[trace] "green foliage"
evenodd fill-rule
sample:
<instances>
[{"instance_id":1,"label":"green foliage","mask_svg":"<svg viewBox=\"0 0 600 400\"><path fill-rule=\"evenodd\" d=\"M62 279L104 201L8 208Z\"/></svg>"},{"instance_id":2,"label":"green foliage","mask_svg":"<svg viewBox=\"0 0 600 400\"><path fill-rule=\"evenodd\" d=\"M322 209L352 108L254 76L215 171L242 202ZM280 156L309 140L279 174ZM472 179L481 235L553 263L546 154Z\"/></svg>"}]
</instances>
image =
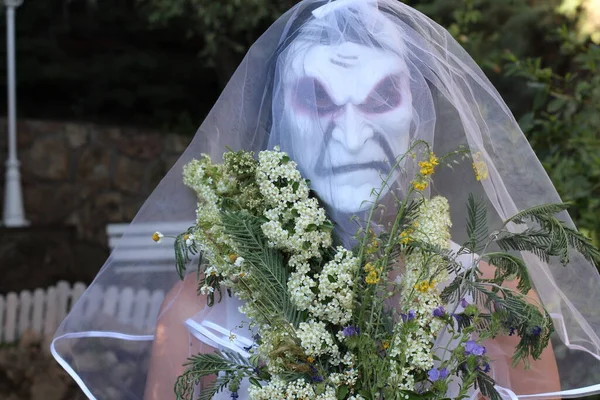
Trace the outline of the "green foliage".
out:
<instances>
[{"instance_id":1,"label":"green foliage","mask_svg":"<svg viewBox=\"0 0 600 400\"><path fill-rule=\"evenodd\" d=\"M519 0L500 1L492 0L404 0L420 10L446 28L479 64L512 110L563 200L572 203L571 215L580 230L600 245L600 51L599 46L582 40L576 20L582 15L572 6L569 13L564 12L568 2L561 0L541 1Z\"/></svg>"},{"instance_id":2,"label":"green foliage","mask_svg":"<svg viewBox=\"0 0 600 400\"><path fill-rule=\"evenodd\" d=\"M92 9L83 1L48 0L43 2L25 2L16 11L16 56L19 118L65 120L80 120L129 126L151 127L165 132L172 131L193 134L214 102L219 90L215 71L208 68L197 56L199 44L197 40L186 39L184 30L176 25L163 29L151 30L135 8L133 0L99 2ZM1 113L6 109L6 96L1 96L0 101ZM6 76L6 63L0 63L0 75ZM0 91L5 92L6 79L0 80ZM0 42L0 52L5 55L5 40ZM0 30L5 31L4 18L0 18Z\"/></svg>"},{"instance_id":3,"label":"green foliage","mask_svg":"<svg viewBox=\"0 0 600 400\"><path fill-rule=\"evenodd\" d=\"M482 395L491 400L502 400L502 398L499 394L494 388L495 382L491 378L486 375L482 375L478 376L477 381L477 385Z\"/></svg>"},{"instance_id":4,"label":"green foliage","mask_svg":"<svg viewBox=\"0 0 600 400\"><path fill-rule=\"evenodd\" d=\"M225 69L228 74L232 73L242 55L265 29L284 12L297 2L292 0L275 1L263 0L227 0L218 2L207 0L136 0L137 4L143 12L151 26L158 27L171 26L176 23L185 27L188 36L201 38L203 45L200 54L210 65Z\"/></svg>"},{"instance_id":5,"label":"green foliage","mask_svg":"<svg viewBox=\"0 0 600 400\"><path fill-rule=\"evenodd\" d=\"M566 210L567 204L548 204L531 207L506 220L500 228L489 233L484 202L469 196L467 204L467 242L456 253L447 248L450 222L447 199L413 200L414 187L402 198L395 198L397 212L388 234L378 236L370 229L361 229L356 237L363 243L356 251L357 257L342 249L331 250L329 240L322 240L318 253L301 253L314 237L301 236L279 246L276 242L288 228L309 234L315 230L299 228L296 219L312 218L298 211L308 192L308 187L294 203L275 190L272 203L278 206L284 198L291 220L275 221L277 229L271 229L268 224L273 223L271 202L265 202L266 209L249 206L254 203L232 198L239 188L222 169L227 169L239 179L260 182L257 196L265 196L261 190L289 188L295 191L302 180L287 155L273 152L260 152L258 165L250 157L238 152L224 156L224 164L215 165L206 157L185 167L184 183L197 191L200 198L198 225L209 224L211 229L180 235L176 238L175 249L181 268L200 248L213 260L209 269L205 269L204 285L211 276L221 274L226 285L246 301L248 316L259 329L255 340L259 350L248 360L226 353L190 359L188 371L178 380L177 392L189 397L191 387L203 377L219 371L224 373L203 390L202 398L207 399L225 387L236 392L243 377L269 381L260 374L276 373L286 380L307 382L317 395L333 384L340 399L357 392L366 399L443 398L447 392L448 374L458 374L464 384L457 398L467 398L466 389L476 384L487 397L499 399L492 378L488 376L490 359L485 354L485 349L471 338L474 333L480 341L514 333L519 339L513 355L513 364L540 358L554 331L552 320L545 308L526 296L532 285L525 263L514 252L531 252L546 262L557 256L565 266L569 261L569 247L579 251L593 263L600 263L600 252L583 236L555 217ZM439 357L441 370L411 367L411 343L421 337L447 334L458 343ZM340 371L338 357L353 354L351 364L342 360L359 379L345 390L330 379ZM402 371L413 375L416 383L429 380L432 384L424 394L396 390ZM455 278L438 297L434 287L445 268L454 272ZM299 313L303 306L292 297L306 289L318 296L309 299L315 307ZM405 270L400 283L392 279L399 259L405 260ZM343 319L320 313L320 306L330 308L339 313L352 312ZM299 274L291 258L303 254L306 269ZM493 278L485 273L482 260L497 266ZM271 162L287 168L270 176L263 169L274 170ZM389 299L401 295L400 308L387 306ZM470 254L471 263L460 266L457 257ZM357 296L347 300L349 305L340 307L339 294L345 302L349 290ZM517 279L517 291L503 283ZM306 276L319 283L302 286ZM211 204L215 207L203 217L199 216ZM498 247L506 252L487 252L490 247ZM374 205L364 226L369 228ZM220 271L214 267L221 260L226 260ZM434 348L423 348L415 353L426 352ZM460 304L465 310L455 315ZM315 352L313 338L319 341ZM271 367L285 370L281 374ZM302 222L311 227L310 220Z\"/></svg>"},{"instance_id":6,"label":"green foliage","mask_svg":"<svg viewBox=\"0 0 600 400\"><path fill-rule=\"evenodd\" d=\"M473 266L457 274L455 279L443 290L441 296L445 303L455 303L467 293L479 304L483 304L490 313L488 317L481 320L468 321L461 315L459 323L459 331L467 328L469 324L478 325L491 337L504 333L508 330L515 331L520 338L513 359L514 364L523 361L527 366L529 358L538 359L548 344L554 330L552 320L548 313L527 300L526 295L533 286L525 264L522 259L508 252L531 252L545 262L557 256L565 267L569 262L569 249L575 249L596 266L600 266L600 251L594 247L590 240L558 219L555 215L566 210L568 204L548 204L531 207L518 213L505 221L502 227L489 235L483 229L486 225L486 217L482 202L477 202L470 195L467 206L468 212L467 229L469 239L458 254L474 253L473 249L478 249L479 256L474 256ZM484 279L478 278L480 260L485 260L496 267L495 277ZM506 227L524 225L534 226L521 231L511 232ZM504 281L517 280L517 291L503 286ZM501 248L504 252L485 252L493 244ZM445 259L453 256L447 252L442 252L431 248Z\"/></svg>"},{"instance_id":7,"label":"green foliage","mask_svg":"<svg viewBox=\"0 0 600 400\"><path fill-rule=\"evenodd\" d=\"M468 249L473 253L483 250L481 246L488 235L486 208L484 202L477 202L474 198L472 194L469 194L467 206L467 211L468 215L467 222L467 233L469 241L463 246Z\"/></svg>"},{"instance_id":8,"label":"green foliage","mask_svg":"<svg viewBox=\"0 0 600 400\"><path fill-rule=\"evenodd\" d=\"M592 238L597 238L600 228L600 141L598 136L600 125L600 46L589 43L581 45L576 43L568 31L564 28L560 34L564 42L562 48L563 52L572 57L568 71L561 74L556 72L549 67L543 67L543 60L539 58L520 60L513 56L508 57L510 63L506 70L506 75L522 77L536 91L532 109L521 118L520 123L563 199L574 204L572 216L580 227L587 231Z\"/></svg>"},{"instance_id":9,"label":"green foliage","mask_svg":"<svg viewBox=\"0 0 600 400\"><path fill-rule=\"evenodd\" d=\"M221 217L225 231L235 241L239 256L243 257L251 272L246 276L238 279L245 293L253 294L253 304L267 320L256 322L267 323L272 326L279 325L271 318L275 317L280 321L284 321L295 327L304 320L303 313L299 312L291 301L287 287L288 276L287 269L284 265L284 257L280 251L270 246L261 229L261 225L264 221L259 218L243 212L234 212L222 211Z\"/></svg>"},{"instance_id":10,"label":"green foliage","mask_svg":"<svg viewBox=\"0 0 600 400\"><path fill-rule=\"evenodd\" d=\"M518 284L517 288L521 293L526 294L532 289L532 283L528 274L526 264L518 257L507 253L496 252L492 253L488 253L486 256L488 263L496 267L495 278L491 281L497 285L506 280L511 281L509 280L518 279Z\"/></svg>"},{"instance_id":11,"label":"green foliage","mask_svg":"<svg viewBox=\"0 0 600 400\"><path fill-rule=\"evenodd\" d=\"M235 352L227 350L223 350L218 352L210 354L198 354L190 357L184 366L186 366L186 370L182 375L178 377L175 386L176 400L190 399L193 397L195 386L200 383L201 378L218 374L222 372L225 373L204 387L198 400L209 400L217 393L228 387L234 391L241 381L243 377L250 376L253 372L254 367L246 358Z\"/></svg>"}]
</instances>

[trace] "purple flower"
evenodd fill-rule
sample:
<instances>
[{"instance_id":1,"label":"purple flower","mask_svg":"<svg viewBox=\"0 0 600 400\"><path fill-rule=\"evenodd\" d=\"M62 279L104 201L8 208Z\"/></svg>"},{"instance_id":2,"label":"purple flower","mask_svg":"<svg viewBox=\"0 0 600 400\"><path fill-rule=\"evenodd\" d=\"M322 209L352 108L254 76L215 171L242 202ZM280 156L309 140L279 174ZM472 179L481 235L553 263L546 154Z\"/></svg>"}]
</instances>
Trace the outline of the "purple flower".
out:
<instances>
[{"instance_id":1,"label":"purple flower","mask_svg":"<svg viewBox=\"0 0 600 400\"><path fill-rule=\"evenodd\" d=\"M437 368L433 368L428 372L428 376L430 380L430 381L434 382L440 379L444 379L448 376L448 372L446 368L441 368L439 371Z\"/></svg>"},{"instance_id":2,"label":"purple flower","mask_svg":"<svg viewBox=\"0 0 600 400\"><path fill-rule=\"evenodd\" d=\"M515 334L515 329L516 331L515 327L512 327L512 325L509 329L509 336L511 336Z\"/></svg>"},{"instance_id":3,"label":"purple flower","mask_svg":"<svg viewBox=\"0 0 600 400\"><path fill-rule=\"evenodd\" d=\"M470 340L466 342L465 347L465 352L467 355L472 354L472 355L481 356L486 353L486 350L484 346L478 345L474 340Z\"/></svg>"},{"instance_id":4,"label":"purple flower","mask_svg":"<svg viewBox=\"0 0 600 400\"><path fill-rule=\"evenodd\" d=\"M323 377L319 375L317 375L312 377L312 382L317 383L319 383L323 381Z\"/></svg>"},{"instance_id":5,"label":"purple flower","mask_svg":"<svg viewBox=\"0 0 600 400\"><path fill-rule=\"evenodd\" d=\"M238 399L239 397L238 393L237 392L237 391L233 392L231 394L231 399Z\"/></svg>"},{"instance_id":6,"label":"purple flower","mask_svg":"<svg viewBox=\"0 0 600 400\"><path fill-rule=\"evenodd\" d=\"M485 362L483 365L478 367L482 372L487 373L491 370L489 363Z\"/></svg>"},{"instance_id":7,"label":"purple flower","mask_svg":"<svg viewBox=\"0 0 600 400\"><path fill-rule=\"evenodd\" d=\"M539 336L541 334L542 330L543 329L539 326L537 326L532 329L532 334L535 336Z\"/></svg>"},{"instance_id":8,"label":"purple flower","mask_svg":"<svg viewBox=\"0 0 600 400\"><path fill-rule=\"evenodd\" d=\"M466 308L469 304L466 300L465 298L462 298L460 302L460 305L464 308Z\"/></svg>"},{"instance_id":9,"label":"purple flower","mask_svg":"<svg viewBox=\"0 0 600 400\"><path fill-rule=\"evenodd\" d=\"M343 335L346 337L355 336L360 334L360 329L359 327L350 325L343 328Z\"/></svg>"},{"instance_id":10,"label":"purple flower","mask_svg":"<svg viewBox=\"0 0 600 400\"><path fill-rule=\"evenodd\" d=\"M416 314L414 310L410 310L409 309L408 314L401 314L401 317L404 323L405 322L410 321L414 319Z\"/></svg>"},{"instance_id":11,"label":"purple flower","mask_svg":"<svg viewBox=\"0 0 600 400\"><path fill-rule=\"evenodd\" d=\"M444 308L441 304L440 306L434 309L433 312L433 316L438 317L444 317L446 313Z\"/></svg>"}]
</instances>

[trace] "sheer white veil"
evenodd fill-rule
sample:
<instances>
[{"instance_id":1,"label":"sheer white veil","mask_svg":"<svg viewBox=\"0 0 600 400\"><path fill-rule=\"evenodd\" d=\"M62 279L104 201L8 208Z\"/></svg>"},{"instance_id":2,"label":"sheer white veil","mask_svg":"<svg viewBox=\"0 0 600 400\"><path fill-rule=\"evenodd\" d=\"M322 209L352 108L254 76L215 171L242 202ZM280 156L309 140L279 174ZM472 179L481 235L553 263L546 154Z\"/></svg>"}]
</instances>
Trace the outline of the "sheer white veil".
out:
<instances>
[{"instance_id":1,"label":"sheer white veil","mask_svg":"<svg viewBox=\"0 0 600 400\"><path fill-rule=\"evenodd\" d=\"M315 78L294 86L299 74L308 74L308 58L320 56L310 53L312 48L366 48L387 60L406 73L390 72L391 80L379 82L373 104L364 109L364 125L372 122L384 133L370 132L383 149L397 156L409 139L422 139L432 144L434 152L440 155L466 145L477 162L485 179L477 180L470 161L454 165L453 169L439 168L427 194L448 197L453 221L452 239L456 244L465 242L466 201L470 192L487 202L489 231L499 227L503 220L528 207L561 200L504 101L473 60L445 29L411 7L394 0L303 0L278 19L251 48L182 156L141 208L124 237L130 237L146 231L148 243L138 247L139 259L123 256L131 250L118 246L59 328L52 344L53 354L91 399L143 399L148 364L157 324L172 303L163 304L160 315L155 300L172 289L179 280L174 263L171 270L152 268L146 254L156 250L151 234L166 224L186 226L194 225L196 202L193 192L182 184L182 168L186 163L204 153L219 161L226 148L258 151L278 144L296 160L307 177L319 170L323 181L316 191L326 204L341 236L349 239L353 228L343 195L348 189L332 177L337 167L331 155L317 156L331 144L328 121L318 120L326 114L338 112L339 101L332 92L319 99L320 81ZM522 254L541 300L554 319L556 332L553 342L563 393L517 392L517 396L574 397L600 392L600 277L595 267L578 254L571 254L569 266L564 267L556 260L546 263L526 253ZM227 299L195 315L194 322L216 322L227 331L234 329L242 317L236 311L236 299ZM402 104L409 104L410 121L403 132L385 133L383 115ZM128 308L114 299L125 291L148 301ZM300 111L308 118L295 120L290 115L291 103L304 92ZM407 174L398 174L395 189L403 191L412 166L406 165ZM340 90L359 92L361 85L345 81ZM374 61L357 82L366 81L379 64ZM321 122L298 130L294 123L312 119ZM533 374L526 379L542 381L549 378ZM393 97L392 88L402 94L398 100ZM559 217L573 225L566 212ZM168 237L158 246L171 246ZM300 58L303 68L293 67ZM358 105L357 101L345 99L349 104ZM502 383L511 390L510 381Z\"/></svg>"}]
</instances>

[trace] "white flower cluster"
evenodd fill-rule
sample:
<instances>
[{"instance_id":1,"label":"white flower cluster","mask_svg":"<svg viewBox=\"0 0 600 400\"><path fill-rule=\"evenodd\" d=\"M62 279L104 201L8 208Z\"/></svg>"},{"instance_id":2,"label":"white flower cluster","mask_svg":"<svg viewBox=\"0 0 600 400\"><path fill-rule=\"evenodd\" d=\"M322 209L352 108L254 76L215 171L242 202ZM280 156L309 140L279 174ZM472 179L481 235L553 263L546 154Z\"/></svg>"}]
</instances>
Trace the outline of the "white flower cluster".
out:
<instances>
[{"instance_id":1,"label":"white flower cluster","mask_svg":"<svg viewBox=\"0 0 600 400\"><path fill-rule=\"evenodd\" d=\"M235 179L223 174L222 165L212 165L209 155L203 154L200 160L194 160L185 165L183 175L184 184L193 189L196 193L199 201L196 209L197 226L195 231L190 239L197 245L209 262L209 264L215 268L218 275L230 275L233 264L220 256L221 252L220 247L233 248L234 245L222 227L219 209L219 195L235 186Z\"/></svg>"},{"instance_id":2,"label":"white flower cluster","mask_svg":"<svg viewBox=\"0 0 600 400\"><path fill-rule=\"evenodd\" d=\"M288 263L291 271L288 281L288 291L293 302L300 311L306 310L314 304L319 304L313 291L317 284L316 280L310 275L311 269L308 261L312 258L321 259L321 251L332 244L331 230L323 229L324 224L328 223L324 209L320 207L317 200L309 197L309 187L297 169L297 164L290 160L288 156L276 147L274 151L263 151L259 153L258 158L259 162L256 170L256 179L261 193L267 205L267 209L264 214L268 220L261 227L271 246L288 252L290 256ZM327 310L319 310L319 315L323 315ZM334 315L337 311L331 308L330 314ZM340 300L347 302L346 298Z\"/></svg>"},{"instance_id":3,"label":"white flower cluster","mask_svg":"<svg viewBox=\"0 0 600 400\"><path fill-rule=\"evenodd\" d=\"M441 300L434 285L439 282L448 278L445 268L438 268L443 265L441 259L429 258L425 266L426 258L421 251L415 251L406 258L406 272L402 279L403 293L402 305L405 312L413 311L412 318L418 327L402 334L402 324L397 325L395 338L390 349L390 357L394 360L392 364L393 370L390 381L400 389L407 390L414 390L414 380L415 372L426 372L434 366L433 353L433 346L437 332L441 329L444 323L434 316L434 310L442 305ZM430 200L425 200L420 208L414 225L416 229L410 236L415 239L445 248L449 248L450 234L449 229L451 225L448 201L442 197L436 197ZM438 276L431 275L439 269Z\"/></svg>"},{"instance_id":4,"label":"white flower cluster","mask_svg":"<svg viewBox=\"0 0 600 400\"><path fill-rule=\"evenodd\" d=\"M337 365L341 362L339 350L337 344L335 344L333 336L327 330L324 322L311 320L312 321L300 323L297 331L297 335L301 342L301 345L307 356L317 357L321 355L327 354L332 356L331 364Z\"/></svg>"},{"instance_id":5,"label":"white flower cluster","mask_svg":"<svg viewBox=\"0 0 600 400\"><path fill-rule=\"evenodd\" d=\"M416 371L429 371L434 365L433 353L432 349L436 337L436 333L442 328L443 322L433 316L433 312L441 303L439 296L433 288L431 291L424 293L419 291L415 291L415 296L410 304L411 308L414 312L414 320L418 325L417 329L412 330L404 334L397 334L391 346L389 356L393 359L399 360L396 370L392 372L392 377L398 377L397 383L399 389L414 390L414 376Z\"/></svg>"},{"instance_id":6,"label":"white flower cluster","mask_svg":"<svg viewBox=\"0 0 600 400\"><path fill-rule=\"evenodd\" d=\"M296 270L291 273L288 279L288 291L292 301L301 312L308 309L315 300L316 297L312 290L317 284L313 278L308 274L310 271L310 265L306 262L295 264Z\"/></svg>"},{"instance_id":7,"label":"white flower cluster","mask_svg":"<svg viewBox=\"0 0 600 400\"><path fill-rule=\"evenodd\" d=\"M450 240L450 228L452 225L449 210L449 204L446 198L441 196L437 196L429 200L425 200L418 210L418 216L414 224L415 230L410 234L413 239L425 242L443 248L449 248ZM426 270L423 269L424 265L424 257L422 252L416 252L411 255L407 261L407 269L412 268L418 270L413 274L407 274L409 279L412 278L413 282L407 282L408 286L414 284L419 280L421 275L426 274L430 276L441 265L443 265L443 260L439 259L428 260ZM449 278L447 271L443 267L440 274L435 277L438 282L445 281Z\"/></svg>"},{"instance_id":8,"label":"white flower cluster","mask_svg":"<svg viewBox=\"0 0 600 400\"><path fill-rule=\"evenodd\" d=\"M334 389L330 387L326 387L324 393L317 395L311 385L302 379L294 381L288 382L279 377L274 377L267 385L260 387L251 385L249 391L249 398L252 400L310 400L337 400L336 394ZM357 396L355 399L358 400Z\"/></svg>"},{"instance_id":9,"label":"white flower cluster","mask_svg":"<svg viewBox=\"0 0 600 400\"><path fill-rule=\"evenodd\" d=\"M297 264L314 257L319 258L321 249L331 245L331 232L319 228L327 221L324 209L320 208L316 199L309 197L309 188L296 167L296 163L289 160L288 156L276 148L275 151L264 151L259 153L259 164L256 171L256 177L259 188L269 208L265 213L268 220L262 227L264 233L274 247L291 252L294 256L289 264L295 268ZM292 222L293 226L288 226Z\"/></svg>"},{"instance_id":10,"label":"white flower cluster","mask_svg":"<svg viewBox=\"0 0 600 400\"><path fill-rule=\"evenodd\" d=\"M350 387L354 386L358 379L358 369L348 369L341 373L334 373L330 374L329 379L330 383L336 386L346 385Z\"/></svg>"},{"instance_id":11,"label":"white flower cluster","mask_svg":"<svg viewBox=\"0 0 600 400\"><path fill-rule=\"evenodd\" d=\"M355 279L356 273L359 267L357 258L353 257L351 252L340 246L333 260L326 264L320 274L317 275L318 283L318 293L317 297L312 303L309 308L310 313L314 316L337 325L344 325L351 319L354 306L355 292Z\"/></svg>"}]
</instances>

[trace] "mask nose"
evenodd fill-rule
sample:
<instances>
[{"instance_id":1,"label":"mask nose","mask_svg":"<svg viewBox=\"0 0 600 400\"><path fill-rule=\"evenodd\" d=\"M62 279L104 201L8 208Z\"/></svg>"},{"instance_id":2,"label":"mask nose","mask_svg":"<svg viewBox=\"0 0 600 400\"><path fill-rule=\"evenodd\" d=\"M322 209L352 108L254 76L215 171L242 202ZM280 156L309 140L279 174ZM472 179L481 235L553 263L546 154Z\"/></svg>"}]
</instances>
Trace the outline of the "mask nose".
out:
<instances>
[{"instance_id":1,"label":"mask nose","mask_svg":"<svg viewBox=\"0 0 600 400\"><path fill-rule=\"evenodd\" d=\"M346 104L342 113L335 121L335 126L332 132L332 139L340 143L349 151L355 153L361 150L363 146L374 134L374 130L357 111L352 104Z\"/></svg>"}]
</instances>

